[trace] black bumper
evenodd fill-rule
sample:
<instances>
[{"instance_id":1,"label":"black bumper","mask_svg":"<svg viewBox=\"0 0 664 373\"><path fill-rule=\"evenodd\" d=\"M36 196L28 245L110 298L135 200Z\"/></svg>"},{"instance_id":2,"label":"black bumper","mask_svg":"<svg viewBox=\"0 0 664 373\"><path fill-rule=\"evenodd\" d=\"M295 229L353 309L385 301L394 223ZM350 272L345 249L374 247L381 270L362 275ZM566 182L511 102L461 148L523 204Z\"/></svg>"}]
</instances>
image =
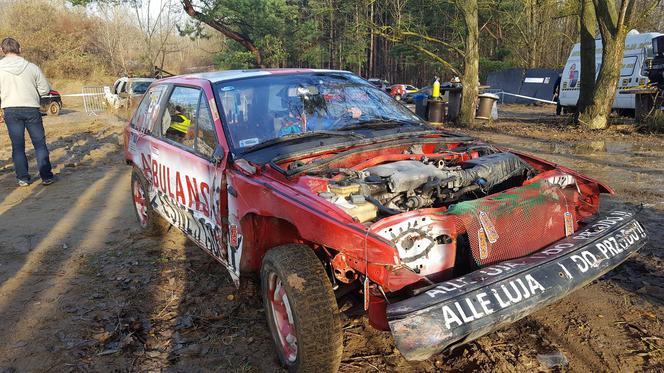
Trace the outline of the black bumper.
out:
<instances>
[{"instance_id":1,"label":"black bumper","mask_svg":"<svg viewBox=\"0 0 664 373\"><path fill-rule=\"evenodd\" d=\"M447 348L451 348L478 338L506 324L511 323L563 297L604 274L624 261L646 243L646 232L631 212L613 211L602 215L595 221L574 234L540 251L525 257L490 266L455 279L441 283L421 294L387 306L388 321L398 349L409 360L423 360Z\"/></svg>"}]
</instances>

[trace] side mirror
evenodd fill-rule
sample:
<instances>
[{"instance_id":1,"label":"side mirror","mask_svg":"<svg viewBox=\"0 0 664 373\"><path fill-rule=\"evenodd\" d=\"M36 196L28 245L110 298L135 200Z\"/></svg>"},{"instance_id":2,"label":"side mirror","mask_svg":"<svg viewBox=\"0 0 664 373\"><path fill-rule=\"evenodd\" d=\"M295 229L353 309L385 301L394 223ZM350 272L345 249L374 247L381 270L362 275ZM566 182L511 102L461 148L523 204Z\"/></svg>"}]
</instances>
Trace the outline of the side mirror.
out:
<instances>
[{"instance_id":1,"label":"side mirror","mask_svg":"<svg viewBox=\"0 0 664 373\"><path fill-rule=\"evenodd\" d=\"M222 146L218 144L215 148L214 152L213 152L211 160L214 165L219 165L223 160L225 156L225 154L224 150Z\"/></svg>"}]
</instances>

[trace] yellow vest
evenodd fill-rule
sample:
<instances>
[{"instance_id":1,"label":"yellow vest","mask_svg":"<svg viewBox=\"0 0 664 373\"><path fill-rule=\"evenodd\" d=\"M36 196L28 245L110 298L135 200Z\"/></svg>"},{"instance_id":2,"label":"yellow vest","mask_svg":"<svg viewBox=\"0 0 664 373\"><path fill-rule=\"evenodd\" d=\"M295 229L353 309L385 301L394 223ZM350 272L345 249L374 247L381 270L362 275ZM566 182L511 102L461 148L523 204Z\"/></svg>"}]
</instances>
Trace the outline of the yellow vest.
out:
<instances>
[{"instance_id":1,"label":"yellow vest","mask_svg":"<svg viewBox=\"0 0 664 373\"><path fill-rule=\"evenodd\" d=\"M178 122L172 121L170 127L178 131L186 134L188 130L188 128L191 124L191 120L181 114L176 114L175 116L181 117L182 121L183 122Z\"/></svg>"}]
</instances>

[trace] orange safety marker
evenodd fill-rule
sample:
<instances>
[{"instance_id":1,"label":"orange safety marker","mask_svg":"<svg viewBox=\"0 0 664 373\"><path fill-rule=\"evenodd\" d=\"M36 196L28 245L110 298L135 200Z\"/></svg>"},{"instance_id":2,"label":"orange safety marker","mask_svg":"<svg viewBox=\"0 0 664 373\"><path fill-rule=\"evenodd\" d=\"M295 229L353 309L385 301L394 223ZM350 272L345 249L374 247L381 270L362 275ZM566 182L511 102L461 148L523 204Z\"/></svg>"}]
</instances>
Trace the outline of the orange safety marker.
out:
<instances>
[{"instance_id":1,"label":"orange safety marker","mask_svg":"<svg viewBox=\"0 0 664 373\"><path fill-rule=\"evenodd\" d=\"M487 238L490 243L495 243L499 237L496 229L494 225L488 216L485 212L481 211L479 215L479 219Z\"/></svg>"}]
</instances>

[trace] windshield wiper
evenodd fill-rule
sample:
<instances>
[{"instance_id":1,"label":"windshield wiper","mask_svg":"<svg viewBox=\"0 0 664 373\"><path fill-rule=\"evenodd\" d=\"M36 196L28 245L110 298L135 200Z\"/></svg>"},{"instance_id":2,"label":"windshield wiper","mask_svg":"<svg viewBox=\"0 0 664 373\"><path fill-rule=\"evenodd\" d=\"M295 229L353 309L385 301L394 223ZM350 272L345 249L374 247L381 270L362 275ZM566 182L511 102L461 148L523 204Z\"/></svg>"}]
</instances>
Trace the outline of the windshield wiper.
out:
<instances>
[{"instance_id":1,"label":"windshield wiper","mask_svg":"<svg viewBox=\"0 0 664 373\"><path fill-rule=\"evenodd\" d=\"M404 126L413 127L421 127L416 123L405 120L394 119L384 118L374 118L372 119L363 120L355 122L349 124L338 128L338 130L343 131L355 129L367 128L371 128L382 129L400 127Z\"/></svg>"},{"instance_id":2,"label":"windshield wiper","mask_svg":"<svg viewBox=\"0 0 664 373\"><path fill-rule=\"evenodd\" d=\"M365 136L357 133L342 131L319 130L317 131L306 132L290 134L275 138L266 141L249 147L243 150L244 153L250 152L265 148L282 143L305 139L327 137L342 137L365 138Z\"/></svg>"}]
</instances>

